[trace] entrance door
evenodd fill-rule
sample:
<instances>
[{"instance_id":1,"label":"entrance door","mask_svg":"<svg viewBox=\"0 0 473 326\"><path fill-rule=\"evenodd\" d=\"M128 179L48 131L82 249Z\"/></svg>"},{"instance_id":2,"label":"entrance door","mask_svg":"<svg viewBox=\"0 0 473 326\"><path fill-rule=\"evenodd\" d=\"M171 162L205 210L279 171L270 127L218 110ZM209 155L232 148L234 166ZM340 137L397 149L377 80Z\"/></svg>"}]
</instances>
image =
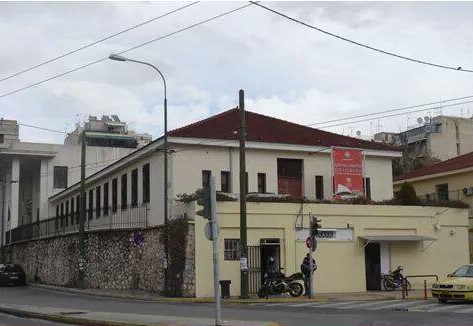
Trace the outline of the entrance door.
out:
<instances>
[{"instance_id":1,"label":"entrance door","mask_svg":"<svg viewBox=\"0 0 473 326\"><path fill-rule=\"evenodd\" d=\"M276 271L279 271L281 267L280 250L280 239L260 239L261 257L261 279L263 280L265 275L269 269L269 263L270 257L273 257L275 261L275 267Z\"/></svg>"},{"instance_id":2,"label":"entrance door","mask_svg":"<svg viewBox=\"0 0 473 326\"><path fill-rule=\"evenodd\" d=\"M381 268L380 247L380 243L368 243L365 248L365 263L366 283L366 287L367 291L381 291Z\"/></svg>"}]
</instances>

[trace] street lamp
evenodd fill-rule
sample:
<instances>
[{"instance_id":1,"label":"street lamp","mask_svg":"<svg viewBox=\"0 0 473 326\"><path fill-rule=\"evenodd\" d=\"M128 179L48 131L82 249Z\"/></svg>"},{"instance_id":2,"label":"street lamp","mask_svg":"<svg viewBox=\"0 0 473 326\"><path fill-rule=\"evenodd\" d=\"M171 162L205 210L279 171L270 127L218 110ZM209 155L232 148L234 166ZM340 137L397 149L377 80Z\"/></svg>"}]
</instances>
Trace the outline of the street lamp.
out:
<instances>
[{"instance_id":1,"label":"street lamp","mask_svg":"<svg viewBox=\"0 0 473 326\"><path fill-rule=\"evenodd\" d=\"M166 81L163 75L159 69L155 66L149 63L137 60L127 58L117 54L111 54L108 58L115 61L124 62L132 62L148 66L152 68L159 74L162 79L164 87L164 213L165 235L165 285L164 289L167 290L167 274L169 263L169 253L168 230L168 165L168 155L167 122L167 86Z\"/></svg>"}]
</instances>

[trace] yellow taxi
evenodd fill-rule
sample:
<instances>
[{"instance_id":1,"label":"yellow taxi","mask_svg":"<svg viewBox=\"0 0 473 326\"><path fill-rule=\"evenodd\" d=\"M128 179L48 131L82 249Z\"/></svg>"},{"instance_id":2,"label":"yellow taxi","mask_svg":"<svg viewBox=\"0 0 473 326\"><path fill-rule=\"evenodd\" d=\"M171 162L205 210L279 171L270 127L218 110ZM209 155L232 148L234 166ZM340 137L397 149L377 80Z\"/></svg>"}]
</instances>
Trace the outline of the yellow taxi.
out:
<instances>
[{"instance_id":1,"label":"yellow taxi","mask_svg":"<svg viewBox=\"0 0 473 326\"><path fill-rule=\"evenodd\" d=\"M438 299L439 303L445 303L449 300L473 300L473 264L468 265L464 265L457 269L454 273L447 275L447 280L440 282L436 282L432 284L431 291L433 297Z\"/></svg>"}]
</instances>

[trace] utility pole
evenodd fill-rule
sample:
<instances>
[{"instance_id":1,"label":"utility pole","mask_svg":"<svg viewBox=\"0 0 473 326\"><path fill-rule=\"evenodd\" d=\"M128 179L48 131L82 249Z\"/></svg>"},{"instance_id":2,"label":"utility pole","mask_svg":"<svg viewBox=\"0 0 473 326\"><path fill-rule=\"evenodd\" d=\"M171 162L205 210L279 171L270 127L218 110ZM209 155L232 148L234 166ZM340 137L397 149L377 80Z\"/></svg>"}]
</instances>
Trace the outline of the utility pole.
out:
<instances>
[{"instance_id":1,"label":"utility pole","mask_svg":"<svg viewBox=\"0 0 473 326\"><path fill-rule=\"evenodd\" d=\"M85 289L85 284L84 280L85 276L85 253L84 232L86 213L86 193L85 184L86 150L86 138L85 125L81 137L81 164L80 199L79 226L79 231L78 235L79 241L79 268L77 287L81 289Z\"/></svg>"},{"instance_id":2,"label":"utility pole","mask_svg":"<svg viewBox=\"0 0 473 326\"><path fill-rule=\"evenodd\" d=\"M240 137L239 145L240 153L240 241L241 247L240 252L241 288L241 298L249 298L248 265L247 236L247 223L246 200L246 196L248 189L246 189L246 164L245 149L246 127L245 115L244 96L244 90L239 90L239 117L240 127L239 125Z\"/></svg>"},{"instance_id":3,"label":"utility pole","mask_svg":"<svg viewBox=\"0 0 473 326\"><path fill-rule=\"evenodd\" d=\"M211 177L210 184L210 203L211 221L213 249L213 261L214 283L215 312L215 326L222 326L221 317L220 294L220 286L219 263L218 258L219 254L218 247L218 241L219 233L218 228L216 196L215 177Z\"/></svg>"}]
</instances>

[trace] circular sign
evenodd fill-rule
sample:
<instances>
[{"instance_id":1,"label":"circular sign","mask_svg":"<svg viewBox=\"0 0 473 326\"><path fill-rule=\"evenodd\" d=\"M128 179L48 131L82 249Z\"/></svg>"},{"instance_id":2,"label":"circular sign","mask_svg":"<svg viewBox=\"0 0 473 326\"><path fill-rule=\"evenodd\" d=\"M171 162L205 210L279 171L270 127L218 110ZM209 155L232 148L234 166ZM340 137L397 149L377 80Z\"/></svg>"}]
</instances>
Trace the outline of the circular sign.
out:
<instances>
[{"instance_id":1,"label":"circular sign","mask_svg":"<svg viewBox=\"0 0 473 326\"><path fill-rule=\"evenodd\" d=\"M309 236L308 238L307 236L306 243L307 248L311 249L312 247L312 237Z\"/></svg>"},{"instance_id":2,"label":"circular sign","mask_svg":"<svg viewBox=\"0 0 473 326\"><path fill-rule=\"evenodd\" d=\"M212 226L211 222L207 222L207 223L204 228L204 233L206 238L210 241L214 240L213 239L212 234ZM217 224L216 236L218 237L219 235L220 230L218 225Z\"/></svg>"}]
</instances>

